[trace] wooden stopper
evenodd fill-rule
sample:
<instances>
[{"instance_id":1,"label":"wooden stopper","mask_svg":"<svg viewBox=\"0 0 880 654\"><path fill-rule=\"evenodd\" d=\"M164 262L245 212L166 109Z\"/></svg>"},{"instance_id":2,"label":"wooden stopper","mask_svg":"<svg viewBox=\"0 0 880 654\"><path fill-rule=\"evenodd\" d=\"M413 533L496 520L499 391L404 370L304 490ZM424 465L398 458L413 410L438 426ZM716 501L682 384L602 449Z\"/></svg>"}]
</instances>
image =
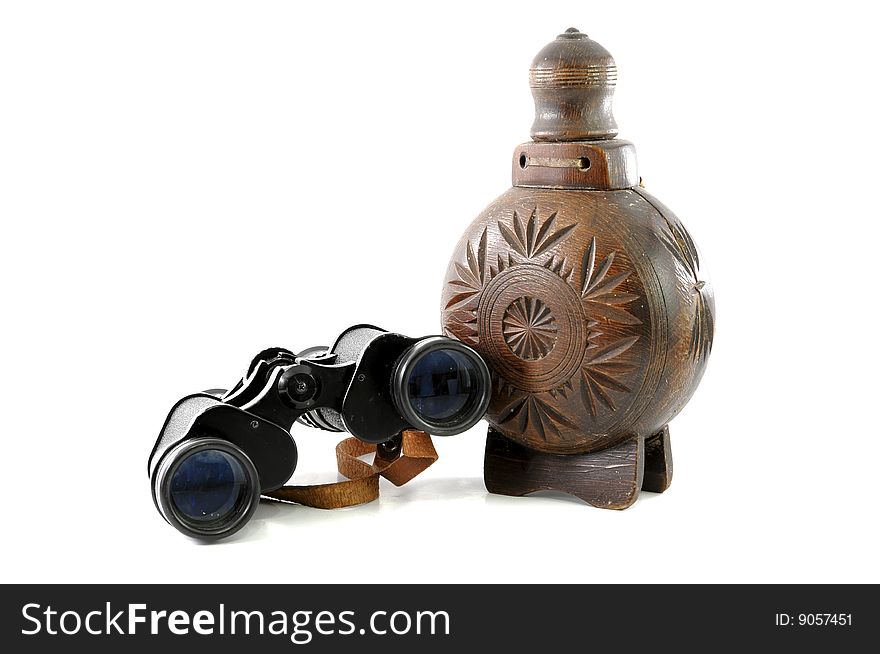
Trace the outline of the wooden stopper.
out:
<instances>
[{"instance_id":1,"label":"wooden stopper","mask_svg":"<svg viewBox=\"0 0 880 654\"><path fill-rule=\"evenodd\" d=\"M530 134L535 141L571 141L612 139L617 135L618 129L612 113L612 101L617 78L617 69L613 58L606 49L575 28L570 28L541 50L535 58L530 69L530 84L535 104L535 120Z\"/></svg>"}]
</instances>

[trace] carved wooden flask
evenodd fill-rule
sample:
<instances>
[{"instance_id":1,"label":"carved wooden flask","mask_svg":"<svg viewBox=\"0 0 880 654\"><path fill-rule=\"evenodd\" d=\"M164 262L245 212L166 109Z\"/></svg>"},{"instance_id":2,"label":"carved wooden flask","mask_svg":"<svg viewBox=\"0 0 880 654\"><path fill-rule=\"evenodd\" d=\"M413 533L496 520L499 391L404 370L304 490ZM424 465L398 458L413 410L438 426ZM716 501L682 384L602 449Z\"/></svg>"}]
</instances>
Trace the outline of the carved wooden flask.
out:
<instances>
[{"instance_id":1,"label":"carved wooden flask","mask_svg":"<svg viewBox=\"0 0 880 654\"><path fill-rule=\"evenodd\" d=\"M443 332L476 347L493 370L494 391L487 418L490 424L484 467L486 485L490 492L514 495L550 489L571 493L596 506L623 509L634 502L640 489L663 492L671 481L672 467L668 423L691 397L704 371L713 340L714 300L693 241L677 216L640 186L633 143L618 139L611 104L617 75L614 60L603 47L572 27L536 55L529 74L536 112L531 141L516 148L513 158L513 187L491 203L472 223L457 246L448 269L442 295Z\"/></svg>"}]
</instances>

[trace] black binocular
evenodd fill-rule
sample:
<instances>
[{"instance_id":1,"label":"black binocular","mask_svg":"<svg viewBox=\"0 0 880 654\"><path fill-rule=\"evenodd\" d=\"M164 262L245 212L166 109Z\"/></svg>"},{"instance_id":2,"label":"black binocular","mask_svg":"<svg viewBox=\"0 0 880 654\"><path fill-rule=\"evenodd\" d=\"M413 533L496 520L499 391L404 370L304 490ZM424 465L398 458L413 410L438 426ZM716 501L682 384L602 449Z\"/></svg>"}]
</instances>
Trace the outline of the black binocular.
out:
<instances>
[{"instance_id":1,"label":"black binocular","mask_svg":"<svg viewBox=\"0 0 880 654\"><path fill-rule=\"evenodd\" d=\"M280 488L292 476L297 464L297 448L289 430L295 422L334 432L344 431L368 443L386 443L408 428L443 437L462 433L478 422L485 413L492 392L488 366L473 349L456 340L438 336L411 338L368 325L358 325L343 332L332 347L313 347L297 354L282 348L265 349L254 358L241 380L229 391L213 390L182 397L171 409L147 463L155 505L165 520L186 535L203 539L216 539L231 535L246 524L255 511L261 494Z\"/></svg>"}]
</instances>

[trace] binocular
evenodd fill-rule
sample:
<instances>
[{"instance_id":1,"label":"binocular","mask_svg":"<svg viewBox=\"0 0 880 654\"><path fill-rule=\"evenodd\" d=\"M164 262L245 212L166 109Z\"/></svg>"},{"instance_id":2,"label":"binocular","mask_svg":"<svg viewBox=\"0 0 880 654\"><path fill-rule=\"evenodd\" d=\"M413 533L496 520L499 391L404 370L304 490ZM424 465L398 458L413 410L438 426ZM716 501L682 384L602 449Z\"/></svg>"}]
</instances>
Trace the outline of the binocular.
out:
<instances>
[{"instance_id":1,"label":"binocular","mask_svg":"<svg viewBox=\"0 0 880 654\"><path fill-rule=\"evenodd\" d=\"M230 391L212 390L183 397L172 407L149 458L148 467L154 503L165 520L184 534L201 539L218 539L235 533L252 517L261 495L281 487L293 474L298 462L297 448L290 431L295 422L333 432L345 431L365 443L386 444L408 429L439 436L457 435L475 425L485 414L491 394L490 372L479 354L459 341L439 336L412 338L368 325L357 325L343 332L332 347L312 347L297 354L282 348L269 348L255 356L244 375Z\"/></svg>"}]
</instances>

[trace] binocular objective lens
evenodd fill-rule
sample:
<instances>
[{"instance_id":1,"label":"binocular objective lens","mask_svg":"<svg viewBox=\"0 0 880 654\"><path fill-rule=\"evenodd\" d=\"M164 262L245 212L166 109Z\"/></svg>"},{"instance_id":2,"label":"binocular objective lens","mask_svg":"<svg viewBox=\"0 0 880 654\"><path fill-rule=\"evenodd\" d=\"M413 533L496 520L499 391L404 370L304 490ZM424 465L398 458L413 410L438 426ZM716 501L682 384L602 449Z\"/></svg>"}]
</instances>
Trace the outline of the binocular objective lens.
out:
<instances>
[{"instance_id":1,"label":"binocular objective lens","mask_svg":"<svg viewBox=\"0 0 880 654\"><path fill-rule=\"evenodd\" d=\"M426 353L415 363L410 374L407 387L410 405L418 416L429 423L442 423L452 421L471 408L480 390L481 377L473 359L462 352L450 349L435 349Z\"/></svg>"},{"instance_id":2,"label":"binocular objective lens","mask_svg":"<svg viewBox=\"0 0 880 654\"><path fill-rule=\"evenodd\" d=\"M180 462L170 481L170 498L176 512L183 521L197 525L211 523L221 523L236 516L249 497L249 488L248 477L241 463L228 453L219 450L205 449L193 453Z\"/></svg>"}]
</instances>

